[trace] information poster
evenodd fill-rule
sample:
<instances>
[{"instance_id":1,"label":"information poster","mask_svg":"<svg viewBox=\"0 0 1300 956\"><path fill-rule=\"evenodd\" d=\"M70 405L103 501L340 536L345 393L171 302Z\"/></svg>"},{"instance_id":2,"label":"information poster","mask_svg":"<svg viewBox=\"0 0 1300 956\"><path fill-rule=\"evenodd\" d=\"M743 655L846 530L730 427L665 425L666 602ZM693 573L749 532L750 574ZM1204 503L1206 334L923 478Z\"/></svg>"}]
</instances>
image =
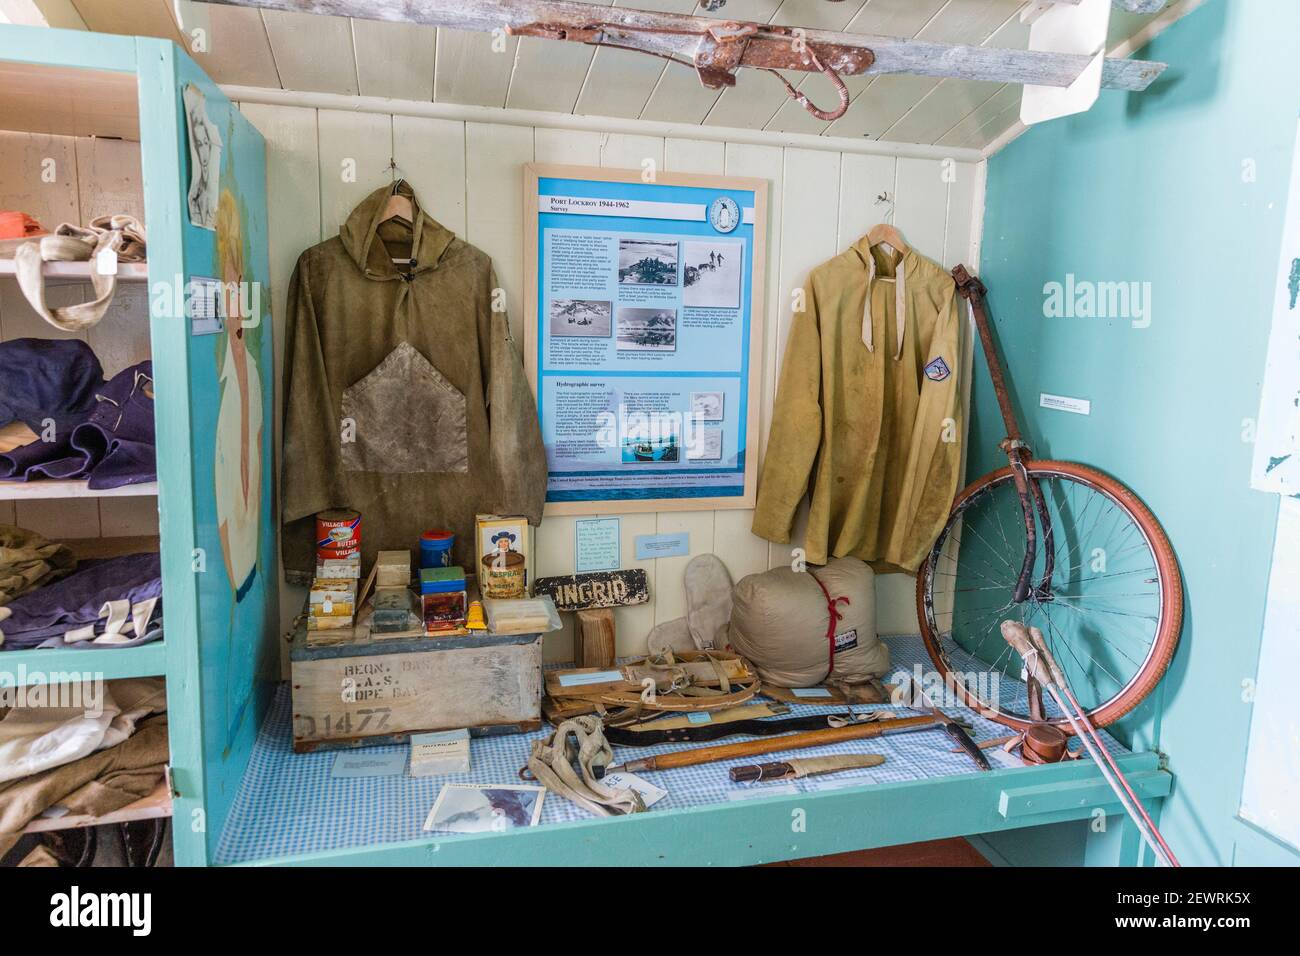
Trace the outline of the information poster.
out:
<instances>
[{"instance_id":1,"label":"information poster","mask_svg":"<svg viewBox=\"0 0 1300 956\"><path fill-rule=\"evenodd\" d=\"M526 362L535 394L548 461L547 513L605 513L661 509L753 507L756 475L749 444L754 433L762 307L766 181L665 173L645 182L642 171L530 165L526 169L528 296Z\"/></svg>"}]
</instances>

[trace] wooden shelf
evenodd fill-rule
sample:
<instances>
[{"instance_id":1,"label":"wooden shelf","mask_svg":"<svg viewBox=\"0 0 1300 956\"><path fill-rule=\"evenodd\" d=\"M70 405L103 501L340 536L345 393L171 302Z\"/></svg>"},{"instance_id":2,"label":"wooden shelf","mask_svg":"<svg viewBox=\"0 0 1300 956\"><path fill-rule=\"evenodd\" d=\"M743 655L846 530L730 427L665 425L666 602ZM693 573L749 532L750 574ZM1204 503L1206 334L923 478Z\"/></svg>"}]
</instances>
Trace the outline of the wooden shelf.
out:
<instances>
[{"instance_id":1,"label":"wooden shelf","mask_svg":"<svg viewBox=\"0 0 1300 956\"><path fill-rule=\"evenodd\" d=\"M26 833L37 833L108 824L170 817L172 813L172 802L165 778L152 793L118 810L99 817L77 814L67 814L56 817L38 817L30 822L21 832Z\"/></svg>"},{"instance_id":2,"label":"wooden shelf","mask_svg":"<svg viewBox=\"0 0 1300 956\"><path fill-rule=\"evenodd\" d=\"M148 552L155 553L160 551L160 536L155 534L74 539L66 539L61 542L69 547L78 560L111 558L124 555Z\"/></svg>"},{"instance_id":3,"label":"wooden shelf","mask_svg":"<svg viewBox=\"0 0 1300 956\"><path fill-rule=\"evenodd\" d=\"M85 281L90 281L93 263L89 261L79 262L56 261L44 263L42 271L47 278ZM148 265L144 262L119 263L117 277L121 281L148 281ZM0 276L15 276L17 266L12 258L0 259Z\"/></svg>"},{"instance_id":4,"label":"wooden shelf","mask_svg":"<svg viewBox=\"0 0 1300 956\"><path fill-rule=\"evenodd\" d=\"M97 646L84 649L68 648L13 650L0 650L0 682L12 685L27 683L34 678L48 683L54 674L72 675L74 679L87 672L105 680L133 677L164 676L166 671L166 638L136 647Z\"/></svg>"},{"instance_id":5,"label":"wooden shelf","mask_svg":"<svg viewBox=\"0 0 1300 956\"><path fill-rule=\"evenodd\" d=\"M0 480L0 500L16 500L121 497L156 497L158 493L158 482L138 483L110 489L90 489L86 480L63 481L59 480L40 480L28 481Z\"/></svg>"}]
</instances>

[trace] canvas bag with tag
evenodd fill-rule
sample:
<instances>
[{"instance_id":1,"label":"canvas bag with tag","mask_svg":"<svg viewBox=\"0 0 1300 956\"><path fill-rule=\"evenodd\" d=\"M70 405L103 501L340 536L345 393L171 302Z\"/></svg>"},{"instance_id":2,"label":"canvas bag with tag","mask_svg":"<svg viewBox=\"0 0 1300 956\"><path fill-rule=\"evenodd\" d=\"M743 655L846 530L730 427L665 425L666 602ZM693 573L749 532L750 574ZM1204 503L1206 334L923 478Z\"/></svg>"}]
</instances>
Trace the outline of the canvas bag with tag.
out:
<instances>
[{"instance_id":1,"label":"canvas bag with tag","mask_svg":"<svg viewBox=\"0 0 1300 956\"><path fill-rule=\"evenodd\" d=\"M856 558L842 557L801 572L784 566L743 578L735 587L728 639L730 646L754 665L764 683L782 687L809 687L823 682L857 684L881 677L889 670L889 650L876 636L874 576L869 566Z\"/></svg>"}]
</instances>

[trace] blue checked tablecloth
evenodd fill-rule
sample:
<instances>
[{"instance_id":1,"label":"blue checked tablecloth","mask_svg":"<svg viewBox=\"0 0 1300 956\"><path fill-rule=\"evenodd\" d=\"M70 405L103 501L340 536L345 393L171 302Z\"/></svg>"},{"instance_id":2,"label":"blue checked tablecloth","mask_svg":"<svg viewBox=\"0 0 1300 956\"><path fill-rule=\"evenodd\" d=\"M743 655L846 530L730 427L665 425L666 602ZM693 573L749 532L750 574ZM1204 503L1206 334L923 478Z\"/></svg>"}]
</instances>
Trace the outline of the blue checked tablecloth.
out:
<instances>
[{"instance_id":1,"label":"blue checked tablecloth","mask_svg":"<svg viewBox=\"0 0 1300 956\"><path fill-rule=\"evenodd\" d=\"M444 783L517 784L533 740L545 736L546 731L472 739L470 772L418 778L403 774L345 779L332 776L333 763L342 750L295 755L291 743L291 704L288 684L281 684L259 735L216 851L215 863L227 864L431 837L421 828ZM649 810L655 812L788 792L804 792L978 772L968 756L953 752L949 738L941 732L923 731L791 752L802 757L870 752L886 755L886 763L875 768L842 772L819 778L745 785L729 782L729 766L782 759L776 754L640 775L669 793ZM918 637L887 637L895 670L931 672L933 668ZM540 825L590 818L587 813L563 798L549 793L544 801ZM964 708L944 707L949 714L970 721L976 741L1007 735L1009 729ZM668 752L692 745L670 744L643 748L614 747L617 762ZM995 768L1023 766L1018 758L994 748L985 751ZM790 716L845 710L832 706L792 705ZM365 748L366 755L409 752L409 745ZM1003 688L1006 697L1024 693L1022 685ZM1107 743L1117 755L1124 749L1107 736Z\"/></svg>"}]
</instances>

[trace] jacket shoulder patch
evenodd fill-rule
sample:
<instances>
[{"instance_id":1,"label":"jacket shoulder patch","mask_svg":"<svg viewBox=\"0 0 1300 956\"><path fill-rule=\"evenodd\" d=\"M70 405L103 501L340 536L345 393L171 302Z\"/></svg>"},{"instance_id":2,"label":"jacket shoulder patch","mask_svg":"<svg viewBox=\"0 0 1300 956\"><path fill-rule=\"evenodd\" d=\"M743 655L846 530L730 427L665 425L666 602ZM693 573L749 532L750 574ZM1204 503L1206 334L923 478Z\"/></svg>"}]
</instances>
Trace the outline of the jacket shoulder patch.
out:
<instances>
[{"instance_id":1,"label":"jacket shoulder patch","mask_svg":"<svg viewBox=\"0 0 1300 956\"><path fill-rule=\"evenodd\" d=\"M932 381L939 382L944 380L950 376L951 370L942 357L936 357L930 363L925 366L924 370L927 377Z\"/></svg>"}]
</instances>

